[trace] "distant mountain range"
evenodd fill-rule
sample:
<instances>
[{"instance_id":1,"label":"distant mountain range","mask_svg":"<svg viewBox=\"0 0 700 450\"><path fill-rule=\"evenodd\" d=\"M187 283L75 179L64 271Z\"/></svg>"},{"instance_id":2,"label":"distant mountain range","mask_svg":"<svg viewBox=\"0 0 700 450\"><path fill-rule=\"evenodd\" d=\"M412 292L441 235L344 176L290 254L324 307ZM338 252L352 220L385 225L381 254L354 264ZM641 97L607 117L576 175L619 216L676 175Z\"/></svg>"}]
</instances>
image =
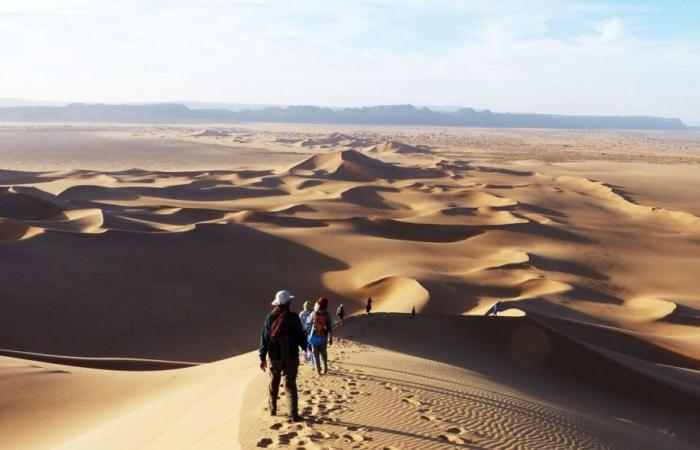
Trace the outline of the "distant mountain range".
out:
<instances>
[{"instance_id":1,"label":"distant mountain range","mask_svg":"<svg viewBox=\"0 0 700 450\"><path fill-rule=\"evenodd\" d=\"M312 106L259 107L236 110L225 108L200 108L180 104L92 104L75 103L62 106L22 106L0 107L0 121L41 122L100 122L123 123L212 123L267 122L372 125L410 125L472 127L587 129L626 129L683 130L691 129L679 119L644 116L583 116L519 113L500 113L469 108L436 111L425 107L418 108L412 105L399 105L345 108L332 108Z\"/></svg>"}]
</instances>

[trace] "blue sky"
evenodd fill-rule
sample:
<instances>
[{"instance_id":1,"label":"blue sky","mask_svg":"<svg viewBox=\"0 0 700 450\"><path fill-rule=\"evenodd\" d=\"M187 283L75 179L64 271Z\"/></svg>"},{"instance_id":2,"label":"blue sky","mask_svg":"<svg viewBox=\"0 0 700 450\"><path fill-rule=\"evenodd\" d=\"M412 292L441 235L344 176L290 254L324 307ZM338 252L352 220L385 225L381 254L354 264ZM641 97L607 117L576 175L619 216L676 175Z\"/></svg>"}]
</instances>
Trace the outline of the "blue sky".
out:
<instances>
[{"instance_id":1,"label":"blue sky","mask_svg":"<svg viewBox=\"0 0 700 450\"><path fill-rule=\"evenodd\" d=\"M473 0L282 1L260 0L230 1L216 0L3 0L0 4L0 97L97 102L173 101L177 100L346 106L398 103L464 105L501 111L542 112L577 114L640 114L679 117L690 123L700 123L700 2L689 1Z\"/></svg>"}]
</instances>

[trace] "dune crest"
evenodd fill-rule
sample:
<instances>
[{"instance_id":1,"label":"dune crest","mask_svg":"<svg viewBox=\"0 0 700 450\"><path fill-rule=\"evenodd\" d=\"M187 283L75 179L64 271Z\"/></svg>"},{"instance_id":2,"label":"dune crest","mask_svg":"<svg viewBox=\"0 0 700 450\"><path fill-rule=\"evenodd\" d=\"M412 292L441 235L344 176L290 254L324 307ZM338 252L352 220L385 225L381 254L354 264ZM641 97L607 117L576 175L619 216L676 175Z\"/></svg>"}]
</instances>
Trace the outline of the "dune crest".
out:
<instances>
[{"instance_id":1,"label":"dune crest","mask_svg":"<svg viewBox=\"0 0 700 450\"><path fill-rule=\"evenodd\" d=\"M190 136L195 137L226 137L230 136L230 132L228 131L208 128L197 132L190 134Z\"/></svg>"},{"instance_id":2,"label":"dune crest","mask_svg":"<svg viewBox=\"0 0 700 450\"><path fill-rule=\"evenodd\" d=\"M358 296L365 297L371 297L376 299L373 305L373 309L380 311L396 311L409 310L414 306L418 312L426 305L429 300L429 292L416 280L411 278L399 276L388 276L367 284L358 290Z\"/></svg>"},{"instance_id":3,"label":"dune crest","mask_svg":"<svg viewBox=\"0 0 700 450\"><path fill-rule=\"evenodd\" d=\"M434 153L429 148L420 146L415 146L396 141L385 141L367 148L366 152L375 153L383 154L381 153L410 154L430 154Z\"/></svg>"},{"instance_id":4,"label":"dune crest","mask_svg":"<svg viewBox=\"0 0 700 450\"><path fill-rule=\"evenodd\" d=\"M11 241L27 239L43 232L41 228L29 226L9 220L0 218L0 241Z\"/></svg>"},{"instance_id":5,"label":"dune crest","mask_svg":"<svg viewBox=\"0 0 700 450\"><path fill-rule=\"evenodd\" d=\"M428 178L437 176L436 172L425 169L403 167L378 160L367 156L356 150L343 150L315 155L300 163L295 165L288 171L292 174L301 174L306 173L310 175L338 180L359 182L368 181L416 178Z\"/></svg>"}]
</instances>

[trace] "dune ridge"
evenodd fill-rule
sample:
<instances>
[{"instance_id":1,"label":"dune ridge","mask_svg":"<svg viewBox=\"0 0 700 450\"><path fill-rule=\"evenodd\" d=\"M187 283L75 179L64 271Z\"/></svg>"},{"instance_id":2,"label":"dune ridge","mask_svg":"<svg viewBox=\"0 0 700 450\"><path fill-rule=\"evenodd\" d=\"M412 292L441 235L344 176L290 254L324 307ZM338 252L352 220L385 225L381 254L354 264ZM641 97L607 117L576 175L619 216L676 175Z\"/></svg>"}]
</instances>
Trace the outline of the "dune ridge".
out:
<instances>
[{"instance_id":1,"label":"dune ridge","mask_svg":"<svg viewBox=\"0 0 700 450\"><path fill-rule=\"evenodd\" d=\"M94 446L108 438L126 448L232 447L325 446L368 448L504 448L525 445L548 448L582 447L639 448L652 441L659 448L686 448L698 442L687 417L695 412L700 364L700 305L696 291L700 264L700 234L696 212L643 201L627 184L606 182L586 172L524 162L506 165L466 160L463 152L430 135L406 140L434 153L399 152L404 138L361 132L324 134L272 133L191 136L200 128L178 132L185 141L216 142L233 157L264 141L279 162L233 168L195 167L177 171L128 168L113 170L0 171L0 298L5 299L0 320L0 383L12 394L0 401L0 409L20 413L0 415L0 434L16 448ZM304 367L304 412L322 420L298 427L265 417L263 389L251 350L257 345L260 321L270 307L271 291L289 288L300 301L326 295L334 307L342 302L351 318L340 329L336 375L315 386ZM159 410L168 411L148 430L137 427ZM357 318L371 295L377 316ZM498 303L503 318L478 318ZM414 308L420 313L413 322L404 314ZM36 433L17 433L28 422ZM79 325L80 339L65 329ZM62 405L71 415L45 405ZM386 142L386 151L371 151Z\"/></svg>"},{"instance_id":2,"label":"dune ridge","mask_svg":"<svg viewBox=\"0 0 700 450\"><path fill-rule=\"evenodd\" d=\"M125 360L110 360L111 370L78 367L87 360L76 358L47 360L45 355L0 356L0 383L9 388L0 405L19 412L0 421L4 442L16 449L41 447L68 448L99 446L103 448L248 448L309 447L402 448L499 448L510 446L561 448L652 448L689 449L698 438L695 421L700 393L650 374L632 358L623 359L572 339L530 318L492 318L431 315L383 314L350 318L337 330L337 343L331 347L331 374L319 381L305 365L300 368L301 410L310 420L294 425L279 417L270 417L265 409L266 376L258 371L254 352L211 363L187 367L145 371ZM28 404L22 393L32 389L34 394ZM137 426L148 419L149 427Z\"/></svg>"},{"instance_id":3,"label":"dune ridge","mask_svg":"<svg viewBox=\"0 0 700 450\"><path fill-rule=\"evenodd\" d=\"M134 169L111 172L81 171L12 175L25 183L5 187L0 199L1 235L6 242L35 240L45 232L132 236L145 248L158 248L177 234L185 241L199 241L212 230L237 225L268 234L340 261L347 269L333 271L327 267L316 274L315 289L328 289L340 300L358 310L370 284L378 280L411 280L422 288L400 303L403 283L385 283L376 307L382 310L448 311L457 314L482 314L498 301L515 310L566 317L590 316L592 322L638 331L650 340L692 357L700 354L690 337L698 333L672 317L666 303L634 299L676 297L680 308L696 306L690 296L693 274L687 271L689 237L698 235L692 214L641 205L623 191L585 178L473 165L456 159L412 165L381 161L354 150L337 150L310 156L286 169L168 172ZM644 272L644 262L632 249L629 259L619 257L630 247L629 235L664 235L669 272L686 273L665 293L662 276L628 282L629 266ZM608 227L609 220L621 220L619 236ZM600 248L618 249L614 260ZM663 336L662 328L674 332L672 342ZM95 248L108 244L109 238L94 241ZM683 234L667 239L670 227ZM59 292L67 283L56 280L53 285ZM331 138L342 142L346 137L338 135ZM43 348L27 347L40 353Z\"/></svg>"}]
</instances>

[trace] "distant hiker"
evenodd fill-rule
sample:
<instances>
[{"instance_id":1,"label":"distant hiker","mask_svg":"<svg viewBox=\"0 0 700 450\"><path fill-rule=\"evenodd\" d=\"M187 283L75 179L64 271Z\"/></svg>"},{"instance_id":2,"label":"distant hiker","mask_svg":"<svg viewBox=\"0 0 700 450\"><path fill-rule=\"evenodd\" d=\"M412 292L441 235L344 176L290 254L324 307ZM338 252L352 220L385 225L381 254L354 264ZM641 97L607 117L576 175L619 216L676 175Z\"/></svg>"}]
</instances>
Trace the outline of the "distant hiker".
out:
<instances>
[{"instance_id":1,"label":"distant hiker","mask_svg":"<svg viewBox=\"0 0 700 450\"><path fill-rule=\"evenodd\" d=\"M307 320L309 316L312 312L312 301L305 301L303 305L303 309L299 316L300 319L306 335L308 335L308 329ZM313 368L313 360L312 351L310 347L304 353L304 360Z\"/></svg>"},{"instance_id":2,"label":"distant hiker","mask_svg":"<svg viewBox=\"0 0 700 450\"><path fill-rule=\"evenodd\" d=\"M344 316L344 309L343 304L340 304L340 305L337 309L336 313L341 323L343 322Z\"/></svg>"},{"instance_id":3,"label":"distant hiker","mask_svg":"<svg viewBox=\"0 0 700 450\"><path fill-rule=\"evenodd\" d=\"M372 307L372 299L370 296L367 300L366 307L366 313L369 314L370 314Z\"/></svg>"},{"instance_id":4,"label":"distant hiker","mask_svg":"<svg viewBox=\"0 0 700 450\"><path fill-rule=\"evenodd\" d=\"M307 323L306 323L309 316L312 312L312 305L311 307L312 302L310 301L305 301L303 304L303 308L299 315L302 325L302 326L306 332L307 328Z\"/></svg>"},{"instance_id":5,"label":"distant hiker","mask_svg":"<svg viewBox=\"0 0 700 450\"><path fill-rule=\"evenodd\" d=\"M487 316L492 315L496 316L500 309L501 302L497 302L487 311L485 315Z\"/></svg>"},{"instance_id":6,"label":"distant hiker","mask_svg":"<svg viewBox=\"0 0 700 450\"><path fill-rule=\"evenodd\" d=\"M411 319L414 319L416 314L416 310L414 305L411 312Z\"/></svg>"},{"instance_id":7,"label":"distant hiker","mask_svg":"<svg viewBox=\"0 0 700 450\"><path fill-rule=\"evenodd\" d=\"M261 370L265 371L268 365L265 357L269 357L270 378L268 403L271 415L276 415L279 386L283 373L285 377L285 390L289 408L289 416L295 423L302 420L298 413L298 396L296 383L299 361L298 349L306 350L307 346L304 330L298 315L290 310L290 304L294 296L287 291L283 290L277 293L273 302L274 309L266 318L262 328L259 352Z\"/></svg>"},{"instance_id":8,"label":"distant hiker","mask_svg":"<svg viewBox=\"0 0 700 450\"><path fill-rule=\"evenodd\" d=\"M316 370L319 375L327 373L327 345L332 345L333 341L332 328L332 318L330 314L327 310L329 300L324 297L320 297L317 301L314 307L314 312L307 318L308 330L308 341L312 348Z\"/></svg>"}]
</instances>

